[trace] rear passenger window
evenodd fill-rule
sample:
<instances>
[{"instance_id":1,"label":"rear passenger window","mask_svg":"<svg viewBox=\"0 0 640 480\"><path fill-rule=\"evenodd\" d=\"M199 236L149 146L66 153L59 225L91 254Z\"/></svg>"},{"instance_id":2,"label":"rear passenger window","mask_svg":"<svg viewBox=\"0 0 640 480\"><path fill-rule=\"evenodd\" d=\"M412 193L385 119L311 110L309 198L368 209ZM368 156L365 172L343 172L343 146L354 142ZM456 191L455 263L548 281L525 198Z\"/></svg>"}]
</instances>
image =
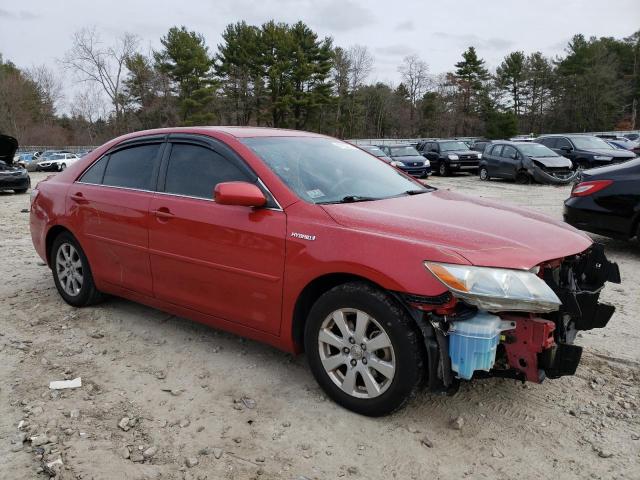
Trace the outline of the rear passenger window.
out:
<instances>
[{"instance_id":1,"label":"rear passenger window","mask_svg":"<svg viewBox=\"0 0 640 480\"><path fill-rule=\"evenodd\" d=\"M490 155L495 156L500 156L501 151L502 149L502 145L494 145L490 150Z\"/></svg>"},{"instance_id":2,"label":"rear passenger window","mask_svg":"<svg viewBox=\"0 0 640 480\"><path fill-rule=\"evenodd\" d=\"M105 169L108 160L108 156L104 156L96 162L84 173L80 179L80 182L86 183L97 184L101 184L103 179Z\"/></svg>"},{"instance_id":3,"label":"rear passenger window","mask_svg":"<svg viewBox=\"0 0 640 480\"><path fill-rule=\"evenodd\" d=\"M501 157L511 159L515 158L517 155L516 149L511 146L507 145L505 145L502 152Z\"/></svg>"},{"instance_id":4,"label":"rear passenger window","mask_svg":"<svg viewBox=\"0 0 640 480\"><path fill-rule=\"evenodd\" d=\"M251 181L246 174L235 165L217 153L205 147L187 144L173 144L166 175L165 192L201 198L212 199L214 188L218 183L232 181Z\"/></svg>"},{"instance_id":5,"label":"rear passenger window","mask_svg":"<svg viewBox=\"0 0 640 480\"><path fill-rule=\"evenodd\" d=\"M109 156L109 160L104 173L103 184L105 185L139 189L144 190L153 190L154 168L161 144L151 144L149 145L140 145L117 151Z\"/></svg>"}]
</instances>

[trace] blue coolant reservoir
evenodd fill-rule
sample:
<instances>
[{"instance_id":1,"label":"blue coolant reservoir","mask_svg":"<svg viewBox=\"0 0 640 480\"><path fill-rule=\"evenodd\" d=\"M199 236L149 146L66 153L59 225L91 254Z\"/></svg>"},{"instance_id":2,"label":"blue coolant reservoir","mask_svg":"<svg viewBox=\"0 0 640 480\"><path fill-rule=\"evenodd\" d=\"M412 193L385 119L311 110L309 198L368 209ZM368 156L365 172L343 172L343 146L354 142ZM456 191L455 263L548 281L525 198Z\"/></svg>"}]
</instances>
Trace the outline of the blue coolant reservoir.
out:
<instances>
[{"instance_id":1,"label":"blue coolant reservoir","mask_svg":"<svg viewBox=\"0 0 640 480\"><path fill-rule=\"evenodd\" d=\"M479 370L489 371L495 363L496 352L501 332L515 328L515 323L510 321L502 321L498 316L479 310L476 315L466 320L452 322L449 331L449 353L453 370L457 373L458 377L467 380L472 378L474 371Z\"/></svg>"}]
</instances>

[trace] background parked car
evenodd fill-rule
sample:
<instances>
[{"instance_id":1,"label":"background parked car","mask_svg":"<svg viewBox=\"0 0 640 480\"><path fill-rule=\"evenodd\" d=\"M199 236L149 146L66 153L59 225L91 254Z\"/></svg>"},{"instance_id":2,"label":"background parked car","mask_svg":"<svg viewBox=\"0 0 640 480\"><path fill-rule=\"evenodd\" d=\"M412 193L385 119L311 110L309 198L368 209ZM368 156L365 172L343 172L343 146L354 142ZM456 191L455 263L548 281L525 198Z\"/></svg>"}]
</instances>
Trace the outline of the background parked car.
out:
<instances>
[{"instance_id":1,"label":"background parked car","mask_svg":"<svg viewBox=\"0 0 640 480\"><path fill-rule=\"evenodd\" d=\"M627 134L623 135L624 137L633 141L640 141L640 134L636 133L629 133L631 134Z\"/></svg>"},{"instance_id":2,"label":"background parked car","mask_svg":"<svg viewBox=\"0 0 640 480\"><path fill-rule=\"evenodd\" d=\"M35 156L35 152L23 152L19 154L17 159L15 163L28 171L35 171L37 166L37 160Z\"/></svg>"},{"instance_id":3,"label":"background parked car","mask_svg":"<svg viewBox=\"0 0 640 480\"><path fill-rule=\"evenodd\" d=\"M491 141L489 140L477 140L471 143L470 149L476 151L482 154L484 150L487 145L491 143Z\"/></svg>"},{"instance_id":4,"label":"background parked car","mask_svg":"<svg viewBox=\"0 0 640 480\"><path fill-rule=\"evenodd\" d=\"M10 136L4 135L0 135L0 191L12 190L16 193L24 193L30 188L31 184L30 178L26 169L18 165L14 164L15 153L18 147L18 143L16 139Z\"/></svg>"},{"instance_id":5,"label":"background parked car","mask_svg":"<svg viewBox=\"0 0 640 480\"><path fill-rule=\"evenodd\" d=\"M496 141L486 148L480 163L479 175L481 180L489 180L493 177L510 179L520 183L528 183L532 180L547 184L566 184L576 180L579 172L573 168L571 160L559 155L543 145L532 142L518 142Z\"/></svg>"},{"instance_id":6,"label":"background parked car","mask_svg":"<svg viewBox=\"0 0 640 480\"><path fill-rule=\"evenodd\" d=\"M579 167L583 169L619 163L636 157L632 152L615 149L604 140L595 136L587 135L544 135L534 140L553 150L557 153L570 159L573 163L575 167Z\"/></svg>"},{"instance_id":7,"label":"background parked car","mask_svg":"<svg viewBox=\"0 0 640 480\"><path fill-rule=\"evenodd\" d=\"M631 140L625 137L615 136L598 135L598 137L603 138L608 143L614 147L631 151L638 156L640 153L640 144L636 141Z\"/></svg>"},{"instance_id":8,"label":"background parked car","mask_svg":"<svg viewBox=\"0 0 640 480\"><path fill-rule=\"evenodd\" d=\"M56 153L38 162L37 166L37 170L42 171L61 171L66 169L70 165L76 162L79 158L76 154L70 153Z\"/></svg>"},{"instance_id":9,"label":"background parked car","mask_svg":"<svg viewBox=\"0 0 640 480\"><path fill-rule=\"evenodd\" d=\"M358 145L359 148L383 160L388 163L390 163L393 161L391 157L387 156L385 152L379 147L374 145Z\"/></svg>"},{"instance_id":10,"label":"background parked car","mask_svg":"<svg viewBox=\"0 0 640 480\"><path fill-rule=\"evenodd\" d=\"M448 176L453 171L459 171L463 170L470 171L477 171L479 166L479 160L483 155L475 150L470 150L466 143L458 140L438 140L423 142L417 146L421 154L430 161L433 169L443 176Z\"/></svg>"},{"instance_id":11,"label":"background parked car","mask_svg":"<svg viewBox=\"0 0 640 480\"><path fill-rule=\"evenodd\" d=\"M565 201L564 216L565 221L577 228L611 237L628 239L637 236L640 240L640 158L624 163L583 172L581 182L575 185L571 193L571 197Z\"/></svg>"},{"instance_id":12,"label":"background parked car","mask_svg":"<svg viewBox=\"0 0 640 480\"><path fill-rule=\"evenodd\" d=\"M431 172L430 162L422 157L415 147L409 144L399 144L397 145L380 145L379 147L386 155L392 159L392 165L415 177L427 177Z\"/></svg>"}]
</instances>

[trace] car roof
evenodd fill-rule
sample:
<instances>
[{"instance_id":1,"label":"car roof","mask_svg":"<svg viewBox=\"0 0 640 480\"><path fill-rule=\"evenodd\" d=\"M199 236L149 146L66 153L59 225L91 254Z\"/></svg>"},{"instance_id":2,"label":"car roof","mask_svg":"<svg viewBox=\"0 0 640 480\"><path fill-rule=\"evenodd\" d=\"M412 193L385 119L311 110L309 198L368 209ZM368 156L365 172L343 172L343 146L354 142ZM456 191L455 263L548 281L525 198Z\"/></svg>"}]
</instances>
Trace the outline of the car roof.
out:
<instances>
[{"instance_id":1,"label":"car roof","mask_svg":"<svg viewBox=\"0 0 640 480\"><path fill-rule=\"evenodd\" d=\"M325 135L298 130L263 127L229 126L196 126L192 127L176 127L146 130L134 132L126 135L122 138L133 138L141 136L151 135L179 133L203 134L216 133L223 133L238 138L267 137L326 137Z\"/></svg>"}]
</instances>

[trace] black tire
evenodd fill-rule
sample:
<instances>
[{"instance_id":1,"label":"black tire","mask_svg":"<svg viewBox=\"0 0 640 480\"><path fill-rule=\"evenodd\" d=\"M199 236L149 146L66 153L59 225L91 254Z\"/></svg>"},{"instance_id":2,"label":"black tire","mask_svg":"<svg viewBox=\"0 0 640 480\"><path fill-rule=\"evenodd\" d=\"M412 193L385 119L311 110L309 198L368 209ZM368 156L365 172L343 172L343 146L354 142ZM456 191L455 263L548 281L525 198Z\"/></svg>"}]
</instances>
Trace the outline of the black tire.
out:
<instances>
[{"instance_id":1,"label":"black tire","mask_svg":"<svg viewBox=\"0 0 640 480\"><path fill-rule=\"evenodd\" d=\"M449 176L451 172L449 167L447 163L443 161L440 161L438 167L438 172L440 176Z\"/></svg>"},{"instance_id":2,"label":"black tire","mask_svg":"<svg viewBox=\"0 0 640 480\"><path fill-rule=\"evenodd\" d=\"M491 177L489 175L488 171L486 167L481 167L479 171L479 176L480 180L485 181L489 181Z\"/></svg>"},{"instance_id":3,"label":"black tire","mask_svg":"<svg viewBox=\"0 0 640 480\"><path fill-rule=\"evenodd\" d=\"M58 171L60 171L60 172L65 170L66 169L66 165L67 164L63 163L58 166Z\"/></svg>"},{"instance_id":4,"label":"black tire","mask_svg":"<svg viewBox=\"0 0 640 480\"><path fill-rule=\"evenodd\" d=\"M327 395L343 407L360 414L374 417L388 414L400 408L416 393L423 379L426 361L422 339L413 321L399 303L388 294L365 282L354 282L337 286L322 295L313 306L306 321L304 338L306 354L312 373ZM395 373L382 393L372 398L359 398L346 392L334 382L325 369L321 360L319 336L323 324L330 315L340 309L355 309L365 313L379 323L390 341L394 357ZM362 359L359 368L368 368L370 372L377 373L370 367L365 367L366 363ZM362 384L365 380L360 373L358 378ZM344 364L341 368L349 369L349 364ZM367 353L370 357L376 354L372 351Z\"/></svg>"},{"instance_id":5,"label":"black tire","mask_svg":"<svg viewBox=\"0 0 640 480\"><path fill-rule=\"evenodd\" d=\"M13 191L17 194L23 194L27 192L28 188L24 188L26 189L16 189Z\"/></svg>"},{"instance_id":6,"label":"black tire","mask_svg":"<svg viewBox=\"0 0 640 480\"><path fill-rule=\"evenodd\" d=\"M75 238L69 232L61 232L54 240L51 248L50 263L56 288L63 299L69 304L76 307L83 307L92 305L103 301L105 297L95 286L92 274L88 260L84 252ZM72 295L66 292L62 285L59 277L60 273L57 264L58 251L65 245L71 245L77 253L81 264L83 280L82 285L77 294Z\"/></svg>"},{"instance_id":7,"label":"black tire","mask_svg":"<svg viewBox=\"0 0 640 480\"><path fill-rule=\"evenodd\" d=\"M522 185L526 185L531 183L531 177L524 171L520 171L516 173L515 180L516 183Z\"/></svg>"}]
</instances>

